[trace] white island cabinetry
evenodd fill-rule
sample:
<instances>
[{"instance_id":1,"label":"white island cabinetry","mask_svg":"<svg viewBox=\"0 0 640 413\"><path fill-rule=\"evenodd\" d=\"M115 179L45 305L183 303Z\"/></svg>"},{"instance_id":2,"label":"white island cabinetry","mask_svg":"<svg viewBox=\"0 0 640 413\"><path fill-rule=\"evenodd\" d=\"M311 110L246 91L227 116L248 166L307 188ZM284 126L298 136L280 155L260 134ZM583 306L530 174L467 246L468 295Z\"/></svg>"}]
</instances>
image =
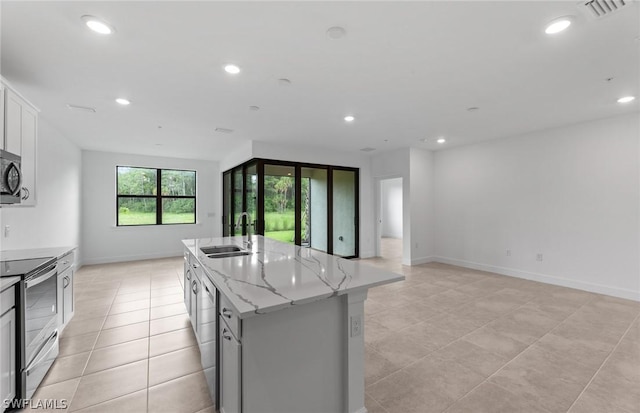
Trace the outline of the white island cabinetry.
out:
<instances>
[{"instance_id":1,"label":"white island cabinetry","mask_svg":"<svg viewBox=\"0 0 640 413\"><path fill-rule=\"evenodd\" d=\"M189 258L201 266L203 285L210 283L217 290L218 338L217 347L219 355L217 401L221 413L328 413L364 413L364 304L368 288L405 279L401 275L378 269L356 261L346 260L307 248L286 244L254 235L248 245L246 236L183 241ZM200 248L223 245L243 247L251 252L247 255L210 259ZM204 347L204 338L200 347L204 367L205 359L214 357L215 346ZM210 381L212 397L216 397L215 381Z\"/></svg>"}]
</instances>

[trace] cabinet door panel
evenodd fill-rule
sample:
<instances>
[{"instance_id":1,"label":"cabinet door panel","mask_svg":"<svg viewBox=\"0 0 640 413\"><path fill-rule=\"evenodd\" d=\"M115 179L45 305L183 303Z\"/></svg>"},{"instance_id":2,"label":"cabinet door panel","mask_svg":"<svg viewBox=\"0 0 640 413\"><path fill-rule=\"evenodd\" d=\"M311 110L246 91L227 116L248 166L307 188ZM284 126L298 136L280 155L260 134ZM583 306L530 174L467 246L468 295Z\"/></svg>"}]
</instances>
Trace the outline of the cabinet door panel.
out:
<instances>
[{"instance_id":1,"label":"cabinet door panel","mask_svg":"<svg viewBox=\"0 0 640 413\"><path fill-rule=\"evenodd\" d=\"M22 111L22 133L21 137L22 141L21 146L22 150L21 157L21 168L23 175L23 198L21 205L31 206L36 205L36 167L37 163L36 158L37 122L37 112L28 106L23 106Z\"/></svg>"},{"instance_id":2,"label":"cabinet door panel","mask_svg":"<svg viewBox=\"0 0 640 413\"><path fill-rule=\"evenodd\" d=\"M74 274L73 267L65 271L65 275L63 278L63 294L64 298L63 305L63 323L66 325L71 319L74 313Z\"/></svg>"},{"instance_id":3,"label":"cabinet door panel","mask_svg":"<svg viewBox=\"0 0 640 413\"><path fill-rule=\"evenodd\" d=\"M0 317L0 402L13 399L16 395L16 327L15 308Z\"/></svg>"},{"instance_id":4,"label":"cabinet door panel","mask_svg":"<svg viewBox=\"0 0 640 413\"><path fill-rule=\"evenodd\" d=\"M0 130L2 133L2 139L0 139L0 149L5 150L5 128L4 130L5 124L5 86L0 84Z\"/></svg>"},{"instance_id":5,"label":"cabinet door panel","mask_svg":"<svg viewBox=\"0 0 640 413\"><path fill-rule=\"evenodd\" d=\"M220 361L221 365L220 380L220 409L221 413L241 413L241 345L233 336L223 320L220 321Z\"/></svg>"},{"instance_id":6,"label":"cabinet door panel","mask_svg":"<svg viewBox=\"0 0 640 413\"><path fill-rule=\"evenodd\" d=\"M10 90L6 90L6 106L5 129L6 133L5 150L6 150L17 155L21 155L21 150L22 108L23 104L22 100Z\"/></svg>"}]
</instances>

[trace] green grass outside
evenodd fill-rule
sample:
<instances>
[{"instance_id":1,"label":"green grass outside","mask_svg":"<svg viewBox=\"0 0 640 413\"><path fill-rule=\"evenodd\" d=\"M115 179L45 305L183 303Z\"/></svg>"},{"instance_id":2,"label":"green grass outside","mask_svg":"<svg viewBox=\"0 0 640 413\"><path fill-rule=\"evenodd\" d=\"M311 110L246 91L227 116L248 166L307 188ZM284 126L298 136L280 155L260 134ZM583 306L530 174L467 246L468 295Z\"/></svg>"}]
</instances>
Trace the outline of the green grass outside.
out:
<instances>
[{"instance_id":1,"label":"green grass outside","mask_svg":"<svg viewBox=\"0 0 640 413\"><path fill-rule=\"evenodd\" d=\"M265 232L280 231L295 230L295 212L292 210L288 210L283 213L273 212L265 212L264 216L265 226Z\"/></svg>"},{"instance_id":2,"label":"green grass outside","mask_svg":"<svg viewBox=\"0 0 640 413\"><path fill-rule=\"evenodd\" d=\"M289 230L287 231L277 231L265 232L265 237L283 242L288 243L294 243L294 238L295 230Z\"/></svg>"},{"instance_id":3,"label":"green grass outside","mask_svg":"<svg viewBox=\"0 0 640 413\"><path fill-rule=\"evenodd\" d=\"M129 211L128 213L119 213L119 221L118 225L154 225L156 222L156 216L155 212L139 212ZM190 224L194 223L194 213L163 213L163 224Z\"/></svg>"}]
</instances>

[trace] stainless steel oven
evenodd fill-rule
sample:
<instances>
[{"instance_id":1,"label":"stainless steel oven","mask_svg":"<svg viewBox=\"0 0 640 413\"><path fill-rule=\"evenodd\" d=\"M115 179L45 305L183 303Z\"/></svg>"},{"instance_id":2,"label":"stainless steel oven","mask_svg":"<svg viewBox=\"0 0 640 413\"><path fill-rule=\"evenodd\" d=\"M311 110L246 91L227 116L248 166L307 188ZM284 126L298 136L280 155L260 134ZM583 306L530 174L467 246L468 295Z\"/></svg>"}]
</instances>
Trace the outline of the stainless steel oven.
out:
<instances>
[{"instance_id":1,"label":"stainless steel oven","mask_svg":"<svg viewBox=\"0 0 640 413\"><path fill-rule=\"evenodd\" d=\"M22 177L21 172L21 157L6 151L0 149L0 204L13 204L21 202Z\"/></svg>"},{"instance_id":2,"label":"stainless steel oven","mask_svg":"<svg viewBox=\"0 0 640 413\"><path fill-rule=\"evenodd\" d=\"M53 363L58 354L59 345L58 341L57 320L58 305L57 298L57 278L56 263L54 259L51 263L25 277L24 282L22 307L24 324L22 331L23 335L22 339L23 347L22 355L23 359L22 379L23 399L31 397Z\"/></svg>"}]
</instances>

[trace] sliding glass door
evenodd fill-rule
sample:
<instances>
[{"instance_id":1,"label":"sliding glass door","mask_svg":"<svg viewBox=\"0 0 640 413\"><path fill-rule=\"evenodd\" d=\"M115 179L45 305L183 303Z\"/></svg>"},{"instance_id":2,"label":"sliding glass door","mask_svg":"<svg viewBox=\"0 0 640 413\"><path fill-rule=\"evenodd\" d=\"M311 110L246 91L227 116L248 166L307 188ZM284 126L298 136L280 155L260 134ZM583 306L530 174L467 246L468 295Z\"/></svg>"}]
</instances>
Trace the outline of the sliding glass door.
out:
<instances>
[{"instance_id":1,"label":"sliding glass door","mask_svg":"<svg viewBox=\"0 0 640 413\"><path fill-rule=\"evenodd\" d=\"M333 223L333 254L347 257L356 256L357 234L357 195L356 191L357 185L355 171L349 170L339 170L337 169L333 171L332 199Z\"/></svg>"},{"instance_id":2,"label":"sliding glass door","mask_svg":"<svg viewBox=\"0 0 640 413\"><path fill-rule=\"evenodd\" d=\"M248 229L254 233L283 242L308 247L349 258L358 256L358 185L359 177L357 168L351 168L258 159L255 159L223 173L223 236L245 235ZM240 220L241 225L235 225L244 210L250 215L250 222L246 217Z\"/></svg>"},{"instance_id":3,"label":"sliding glass door","mask_svg":"<svg viewBox=\"0 0 640 413\"><path fill-rule=\"evenodd\" d=\"M310 247L324 252L328 251L328 168L321 168L301 167L301 194L300 217L300 233L301 245Z\"/></svg>"},{"instance_id":4,"label":"sliding glass door","mask_svg":"<svg viewBox=\"0 0 640 413\"><path fill-rule=\"evenodd\" d=\"M296 175L294 166L264 163L264 235L265 237L288 243L295 244L295 224L296 209L295 198L296 190L295 179Z\"/></svg>"}]
</instances>

